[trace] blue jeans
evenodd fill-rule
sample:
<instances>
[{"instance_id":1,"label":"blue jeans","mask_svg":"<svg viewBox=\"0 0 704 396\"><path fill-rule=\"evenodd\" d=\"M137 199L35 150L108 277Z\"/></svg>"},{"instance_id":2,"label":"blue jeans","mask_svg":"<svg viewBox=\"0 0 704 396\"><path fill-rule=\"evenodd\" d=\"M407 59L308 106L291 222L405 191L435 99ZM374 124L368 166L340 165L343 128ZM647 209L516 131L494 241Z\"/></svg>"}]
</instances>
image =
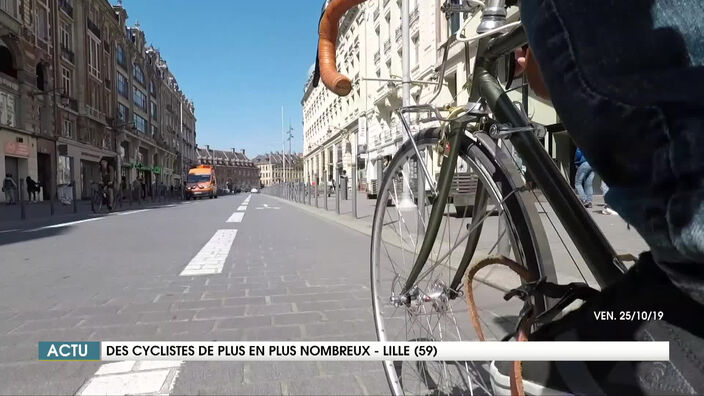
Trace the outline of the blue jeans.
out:
<instances>
[{"instance_id":1,"label":"blue jeans","mask_svg":"<svg viewBox=\"0 0 704 396\"><path fill-rule=\"evenodd\" d=\"M704 17L704 3L700 0L635 0L623 1L601 0L522 0L522 18L530 44L551 94L554 105L564 124L595 170L611 188L605 200L637 229L649 245L658 264L677 285L699 301L704 302L704 151L704 36L700 27Z\"/></svg>"},{"instance_id":2,"label":"blue jeans","mask_svg":"<svg viewBox=\"0 0 704 396\"><path fill-rule=\"evenodd\" d=\"M575 177L575 187L580 198L583 203L591 203L593 198L593 187L594 173L589 163L584 161L578 168Z\"/></svg>"}]
</instances>

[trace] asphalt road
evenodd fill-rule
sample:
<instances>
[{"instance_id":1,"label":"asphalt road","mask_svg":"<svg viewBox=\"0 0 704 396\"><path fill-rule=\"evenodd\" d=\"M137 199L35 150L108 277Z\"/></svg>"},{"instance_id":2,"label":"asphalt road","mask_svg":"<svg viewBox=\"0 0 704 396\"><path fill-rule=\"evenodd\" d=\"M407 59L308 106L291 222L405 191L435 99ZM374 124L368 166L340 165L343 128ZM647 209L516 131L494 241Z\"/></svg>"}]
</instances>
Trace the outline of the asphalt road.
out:
<instances>
[{"instance_id":1,"label":"asphalt road","mask_svg":"<svg viewBox=\"0 0 704 396\"><path fill-rule=\"evenodd\" d=\"M76 223L30 226L0 234L0 394L93 394L99 392L127 393L216 394L379 394L389 393L380 362L298 362L294 363L218 362L207 363L121 362L38 362L37 341L145 340L222 341L259 340L375 340L369 285L369 236L262 194L241 194L217 199L174 203L158 208L125 211L108 216L87 218ZM491 290L484 290L482 296L496 297Z\"/></svg>"}]
</instances>

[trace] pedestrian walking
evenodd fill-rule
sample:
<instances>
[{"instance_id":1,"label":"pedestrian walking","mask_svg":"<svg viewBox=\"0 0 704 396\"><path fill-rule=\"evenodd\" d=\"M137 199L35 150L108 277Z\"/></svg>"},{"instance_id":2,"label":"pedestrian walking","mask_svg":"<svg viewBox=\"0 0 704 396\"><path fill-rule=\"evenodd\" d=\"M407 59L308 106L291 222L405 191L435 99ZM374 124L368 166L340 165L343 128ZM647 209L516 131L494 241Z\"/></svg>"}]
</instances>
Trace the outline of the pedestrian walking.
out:
<instances>
[{"instance_id":1,"label":"pedestrian walking","mask_svg":"<svg viewBox=\"0 0 704 396\"><path fill-rule=\"evenodd\" d=\"M575 179L575 188L585 208L592 208L593 192L593 187L594 173L591 166L578 147L575 153L575 165L577 168Z\"/></svg>"},{"instance_id":2,"label":"pedestrian walking","mask_svg":"<svg viewBox=\"0 0 704 396\"><path fill-rule=\"evenodd\" d=\"M618 213L614 210L605 202L604 207L604 208L601 213L605 215L618 215ZM601 183L601 188L603 196L605 197L609 189L608 185L602 180Z\"/></svg>"},{"instance_id":3,"label":"pedestrian walking","mask_svg":"<svg viewBox=\"0 0 704 396\"><path fill-rule=\"evenodd\" d=\"M28 200L31 202L35 202L37 199L37 193L39 189L38 183L33 180L29 175L25 179L26 184L26 188L28 195Z\"/></svg>"},{"instance_id":4,"label":"pedestrian walking","mask_svg":"<svg viewBox=\"0 0 704 396\"><path fill-rule=\"evenodd\" d=\"M12 173L7 173L3 182L2 189L5 195L5 200L7 204L11 205L16 203L15 196L16 192L18 188L16 183L12 177Z\"/></svg>"}]
</instances>

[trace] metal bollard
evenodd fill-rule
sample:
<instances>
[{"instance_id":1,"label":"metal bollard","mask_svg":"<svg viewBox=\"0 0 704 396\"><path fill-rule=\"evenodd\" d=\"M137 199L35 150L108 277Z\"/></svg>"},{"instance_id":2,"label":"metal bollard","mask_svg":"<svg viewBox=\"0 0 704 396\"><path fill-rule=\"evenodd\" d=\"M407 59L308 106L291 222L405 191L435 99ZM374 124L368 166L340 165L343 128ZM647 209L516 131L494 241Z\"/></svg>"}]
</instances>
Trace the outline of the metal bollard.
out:
<instances>
[{"instance_id":1,"label":"metal bollard","mask_svg":"<svg viewBox=\"0 0 704 396\"><path fill-rule=\"evenodd\" d=\"M19 189L18 194L21 212L21 218L22 220L26 219L26 214L24 198L24 192L23 194L24 188L24 182L21 178L19 181Z\"/></svg>"},{"instance_id":2,"label":"metal bollard","mask_svg":"<svg viewBox=\"0 0 704 396\"><path fill-rule=\"evenodd\" d=\"M73 208L73 212L76 213L78 212L78 201L77 197L75 180L72 180L71 185L72 183L72 198Z\"/></svg>"},{"instance_id":3,"label":"metal bollard","mask_svg":"<svg viewBox=\"0 0 704 396\"><path fill-rule=\"evenodd\" d=\"M50 200L49 198L50 206L50 214L52 217L55 213L54 198L54 196L56 194L51 194L50 192Z\"/></svg>"},{"instance_id":4,"label":"metal bollard","mask_svg":"<svg viewBox=\"0 0 704 396\"><path fill-rule=\"evenodd\" d=\"M325 169L323 172L323 176L322 180L324 181L324 192L323 196L324 200L324 207L326 211L328 210L328 206L329 188L327 182L327 173Z\"/></svg>"},{"instance_id":5,"label":"metal bollard","mask_svg":"<svg viewBox=\"0 0 704 396\"><path fill-rule=\"evenodd\" d=\"M340 204L340 198L341 194L340 189L340 175L338 171L338 176L336 182L335 194L336 196L336 211L338 215L341 213Z\"/></svg>"}]
</instances>

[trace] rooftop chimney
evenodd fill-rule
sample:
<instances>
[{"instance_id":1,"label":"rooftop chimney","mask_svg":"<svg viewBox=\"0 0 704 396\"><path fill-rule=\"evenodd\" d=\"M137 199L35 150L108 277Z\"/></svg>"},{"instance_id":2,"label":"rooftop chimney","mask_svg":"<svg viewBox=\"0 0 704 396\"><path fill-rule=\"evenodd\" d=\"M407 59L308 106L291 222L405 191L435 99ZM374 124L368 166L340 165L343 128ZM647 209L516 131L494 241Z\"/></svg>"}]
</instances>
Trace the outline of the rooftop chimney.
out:
<instances>
[{"instance_id":1,"label":"rooftop chimney","mask_svg":"<svg viewBox=\"0 0 704 396\"><path fill-rule=\"evenodd\" d=\"M242 149L241 151L243 155L246 154L245 149Z\"/></svg>"},{"instance_id":2,"label":"rooftop chimney","mask_svg":"<svg viewBox=\"0 0 704 396\"><path fill-rule=\"evenodd\" d=\"M237 153L236 152L235 148L231 148L232 155L233 154Z\"/></svg>"}]
</instances>

